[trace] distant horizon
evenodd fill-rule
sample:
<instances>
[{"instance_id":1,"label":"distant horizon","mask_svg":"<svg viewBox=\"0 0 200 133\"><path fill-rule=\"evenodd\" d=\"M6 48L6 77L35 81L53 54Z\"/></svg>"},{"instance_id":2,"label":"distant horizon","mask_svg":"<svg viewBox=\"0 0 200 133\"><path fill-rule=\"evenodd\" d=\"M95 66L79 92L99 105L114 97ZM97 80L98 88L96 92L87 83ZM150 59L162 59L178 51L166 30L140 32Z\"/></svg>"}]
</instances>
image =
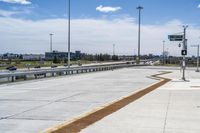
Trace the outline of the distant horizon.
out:
<instances>
[{"instance_id":1,"label":"distant horizon","mask_svg":"<svg viewBox=\"0 0 200 133\"><path fill-rule=\"evenodd\" d=\"M8 52L4 53L0 53L0 55L6 54L8 54L6 53L11 54L26 55L26 54L29 55L45 55L45 53L17 53ZM81 51L81 53L88 54L96 55L103 54L107 54L112 56L114 54L102 53L85 53ZM153 54L151 55L155 56L162 56L162 54L154 54L150 53L148 54L141 54L141 56ZM136 55L129 55L123 54L125 55L121 54L123 55L117 54L114 55L121 56L138 56ZM179 56L168 55L169 58L169 56L178 57L183 57L181 55ZM194 57L192 56L196 57L197 56L193 55L191 56L186 56L189 57ZM75 53L75 51L70 51L73 53ZM57 51L60 52L66 52L64 51ZM49 52L51 51L46 51Z\"/></svg>"},{"instance_id":2,"label":"distant horizon","mask_svg":"<svg viewBox=\"0 0 200 133\"><path fill-rule=\"evenodd\" d=\"M141 22L141 54L152 53L159 56L162 52L163 40L165 40L166 44L165 48L170 52L170 55L176 56L180 56L181 50L178 46L179 42L170 42L167 37L171 34L183 32L182 25L188 24L189 28L187 29L188 47L188 56L196 56L196 49L189 46L199 44L200 40L200 21L198 18L200 15L200 2L183 0L170 0L166 1L160 0L154 0L150 1L146 0L126 0L126 3L122 0L113 1L91 0L77 0L71 2L71 51L78 49L87 53L105 53L112 54L112 45L116 44L116 53L120 55L128 55L137 54L138 28L138 10L135 8L139 5L143 6ZM67 4L68 4L66 0L53 1L45 0L14 0L10 1L0 0L0 33L2 33L0 37L1 46L0 53L4 53L8 51L15 53L44 53L49 47L49 34L53 32L53 47L60 51L67 51Z\"/></svg>"}]
</instances>

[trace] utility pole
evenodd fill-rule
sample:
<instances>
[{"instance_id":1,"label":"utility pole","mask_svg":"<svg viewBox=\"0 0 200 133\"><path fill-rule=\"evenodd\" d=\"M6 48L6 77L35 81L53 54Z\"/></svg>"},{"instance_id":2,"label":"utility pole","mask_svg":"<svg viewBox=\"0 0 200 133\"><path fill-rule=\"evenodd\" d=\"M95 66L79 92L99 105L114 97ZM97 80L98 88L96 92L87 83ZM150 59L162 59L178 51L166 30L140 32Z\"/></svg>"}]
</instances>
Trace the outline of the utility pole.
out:
<instances>
[{"instance_id":1,"label":"utility pole","mask_svg":"<svg viewBox=\"0 0 200 133\"><path fill-rule=\"evenodd\" d=\"M54 51L52 49L52 38L53 34L52 33L48 34L50 35L50 52Z\"/></svg>"},{"instance_id":2,"label":"utility pole","mask_svg":"<svg viewBox=\"0 0 200 133\"><path fill-rule=\"evenodd\" d=\"M138 32L138 51L137 64L141 63L140 62L140 42L141 44L140 40L140 36L141 28L140 29L141 21L141 10L144 8L141 6L139 6L135 9L138 9L139 13L139 19Z\"/></svg>"},{"instance_id":3,"label":"utility pole","mask_svg":"<svg viewBox=\"0 0 200 133\"><path fill-rule=\"evenodd\" d=\"M71 41L70 43L71 39L70 41L71 34L70 36L71 28L70 30L71 26L70 28L71 24L71 19L70 21L71 17L71 2L72 1L68 0L68 68L70 68L70 45Z\"/></svg>"},{"instance_id":4,"label":"utility pole","mask_svg":"<svg viewBox=\"0 0 200 133\"><path fill-rule=\"evenodd\" d=\"M165 63L165 41L163 39L163 66Z\"/></svg>"},{"instance_id":5,"label":"utility pole","mask_svg":"<svg viewBox=\"0 0 200 133\"><path fill-rule=\"evenodd\" d=\"M183 34L184 32L183 44L182 51L186 51L187 53L187 46L186 33L186 29L188 28L187 24L186 27L184 24L183 29L184 27L184 31ZM183 56L182 66L183 72L182 78L185 82L186 79L185 76L186 62L186 54L182 54Z\"/></svg>"},{"instance_id":6,"label":"utility pole","mask_svg":"<svg viewBox=\"0 0 200 133\"><path fill-rule=\"evenodd\" d=\"M192 45L192 47L197 47L197 68L196 72L199 72L199 47L200 45Z\"/></svg>"}]
</instances>

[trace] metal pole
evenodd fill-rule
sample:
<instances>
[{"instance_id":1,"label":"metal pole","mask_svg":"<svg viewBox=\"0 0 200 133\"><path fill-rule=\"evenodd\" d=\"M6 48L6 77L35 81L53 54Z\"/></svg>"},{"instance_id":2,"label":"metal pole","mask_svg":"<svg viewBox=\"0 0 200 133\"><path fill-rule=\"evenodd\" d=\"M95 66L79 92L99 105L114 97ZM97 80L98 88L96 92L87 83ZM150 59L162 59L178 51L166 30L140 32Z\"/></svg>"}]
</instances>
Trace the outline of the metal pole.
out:
<instances>
[{"instance_id":1,"label":"metal pole","mask_svg":"<svg viewBox=\"0 0 200 133\"><path fill-rule=\"evenodd\" d=\"M196 72L199 72L199 45L197 45L197 68Z\"/></svg>"},{"instance_id":2,"label":"metal pole","mask_svg":"<svg viewBox=\"0 0 200 133\"><path fill-rule=\"evenodd\" d=\"M53 34L51 32L50 37L50 52L52 52L52 38Z\"/></svg>"},{"instance_id":3,"label":"metal pole","mask_svg":"<svg viewBox=\"0 0 200 133\"><path fill-rule=\"evenodd\" d=\"M137 8L139 11L139 23L138 27L139 25L138 30L138 55L137 62L139 65L140 61L140 42L141 44L140 39L141 25L140 27L141 23L141 10L144 8L142 6L138 6Z\"/></svg>"},{"instance_id":4,"label":"metal pole","mask_svg":"<svg viewBox=\"0 0 200 133\"><path fill-rule=\"evenodd\" d=\"M197 67L196 72L199 72L199 45L193 45L190 47L196 47L197 49Z\"/></svg>"},{"instance_id":5,"label":"metal pole","mask_svg":"<svg viewBox=\"0 0 200 133\"><path fill-rule=\"evenodd\" d=\"M115 56L115 44L113 44L113 56Z\"/></svg>"},{"instance_id":6,"label":"metal pole","mask_svg":"<svg viewBox=\"0 0 200 133\"><path fill-rule=\"evenodd\" d=\"M71 42L70 37L70 32L71 28L70 30L71 19L70 21L71 17L71 2L72 1L68 0L68 68L70 68L70 40Z\"/></svg>"},{"instance_id":7,"label":"metal pole","mask_svg":"<svg viewBox=\"0 0 200 133\"><path fill-rule=\"evenodd\" d=\"M183 55L183 59L182 63L183 73L182 78L185 82L186 78L185 80L185 73L186 63L185 59L186 61L185 57L186 59L185 55ZM184 30L184 36L183 45L183 49L181 50L186 50L186 46L187 48L186 43L186 30L188 26L183 26Z\"/></svg>"},{"instance_id":8,"label":"metal pole","mask_svg":"<svg viewBox=\"0 0 200 133\"><path fill-rule=\"evenodd\" d=\"M163 66L165 63L165 41L163 41Z\"/></svg>"}]
</instances>

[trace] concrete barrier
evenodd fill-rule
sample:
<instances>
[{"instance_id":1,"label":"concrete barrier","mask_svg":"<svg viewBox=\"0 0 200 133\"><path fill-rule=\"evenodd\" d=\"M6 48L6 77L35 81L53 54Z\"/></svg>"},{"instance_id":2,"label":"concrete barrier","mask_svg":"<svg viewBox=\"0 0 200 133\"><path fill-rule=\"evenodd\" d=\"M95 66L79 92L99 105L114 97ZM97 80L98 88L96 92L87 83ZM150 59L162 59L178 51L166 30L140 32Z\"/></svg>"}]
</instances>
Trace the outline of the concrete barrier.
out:
<instances>
[{"instance_id":1,"label":"concrete barrier","mask_svg":"<svg viewBox=\"0 0 200 133\"><path fill-rule=\"evenodd\" d=\"M122 63L118 63L120 64L101 65L89 66L80 67L68 68L63 68L45 69L34 70L26 71L22 71L8 72L2 73L0 74L0 78L0 83L9 82L13 82L17 81L17 78L15 77L25 77L24 80L33 79L44 78L49 77L60 76L64 75L64 72L67 75L78 74L82 73L86 73L100 71L105 71L117 69L128 67L131 67L138 66L138 65ZM35 77L33 78L27 78L29 77ZM5 79L4 80L1 80L1 79ZM5 81L5 80L6 79L8 80ZM144 66L143 64L142 66Z\"/></svg>"}]
</instances>

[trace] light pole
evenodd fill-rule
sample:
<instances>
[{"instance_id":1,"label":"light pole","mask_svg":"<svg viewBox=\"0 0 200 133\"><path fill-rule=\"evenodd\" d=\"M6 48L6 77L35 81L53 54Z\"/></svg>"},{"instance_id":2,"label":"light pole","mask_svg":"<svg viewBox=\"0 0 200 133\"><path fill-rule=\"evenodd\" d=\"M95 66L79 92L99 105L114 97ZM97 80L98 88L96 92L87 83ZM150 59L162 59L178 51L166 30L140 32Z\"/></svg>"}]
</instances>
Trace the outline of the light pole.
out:
<instances>
[{"instance_id":1,"label":"light pole","mask_svg":"<svg viewBox=\"0 0 200 133\"><path fill-rule=\"evenodd\" d=\"M196 72L199 72L199 45L193 45L190 47L197 47L197 68Z\"/></svg>"},{"instance_id":2,"label":"light pole","mask_svg":"<svg viewBox=\"0 0 200 133\"><path fill-rule=\"evenodd\" d=\"M186 50L187 52L187 45L186 34L186 30L188 27L189 26L185 25L182 27L184 28L184 32L182 33L184 33L183 44L182 50ZM182 64L183 72L182 78L185 82L185 79L186 81L185 76L186 62L186 58L184 53L183 58Z\"/></svg>"},{"instance_id":3,"label":"light pole","mask_svg":"<svg viewBox=\"0 0 200 133\"><path fill-rule=\"evenodd\" d=\"M113 44L113 56L115 56L115 44Z\"/></svg>"},{"instance_id":4,"label":"light pole","mask_svg":"<svg viewBox=\"0 0 200 133\"><path fill-rule=\"evenodd\" d=\"M71 35L70 37L70 32L71 28L70 30L71 26L70 28L71 22L70 18L71 20L71 0L68 0L68 68L70 68L70 41L71 41L70 39Z\"/></svg>"},{"instance_id":5,"label":"light pole","mask_svg":"<svg viewBox=\"0 0 200 133\"><path fill-rule=\"evenodd\" d=\"M138 51L137 64L141 63L140 62L140 35L141 27L140 29L141 19L141 10L144 8L141 6L139 6L135 9L138 9L139 13L139 19L138 32Z\"/></svg>"},{"instance_id":6,"label":"light pole","mask_svg":"<svg viewBox=\"0 0 200 133\"><path fill-rule=\"evenodd\" d=\"M52 52L52 38L53 34L52 33L48 34L50 35L50 52Z\"/></svg>"},{"instance_id":7,"label":"light pole","mask_svg":"<svg viewBox=\"0 0 200 133\"><path fill-rule=\"evenodd\" d=\"M165 41L163 39L163 66L165 63Z\"/></svg>"}]
</instances>

